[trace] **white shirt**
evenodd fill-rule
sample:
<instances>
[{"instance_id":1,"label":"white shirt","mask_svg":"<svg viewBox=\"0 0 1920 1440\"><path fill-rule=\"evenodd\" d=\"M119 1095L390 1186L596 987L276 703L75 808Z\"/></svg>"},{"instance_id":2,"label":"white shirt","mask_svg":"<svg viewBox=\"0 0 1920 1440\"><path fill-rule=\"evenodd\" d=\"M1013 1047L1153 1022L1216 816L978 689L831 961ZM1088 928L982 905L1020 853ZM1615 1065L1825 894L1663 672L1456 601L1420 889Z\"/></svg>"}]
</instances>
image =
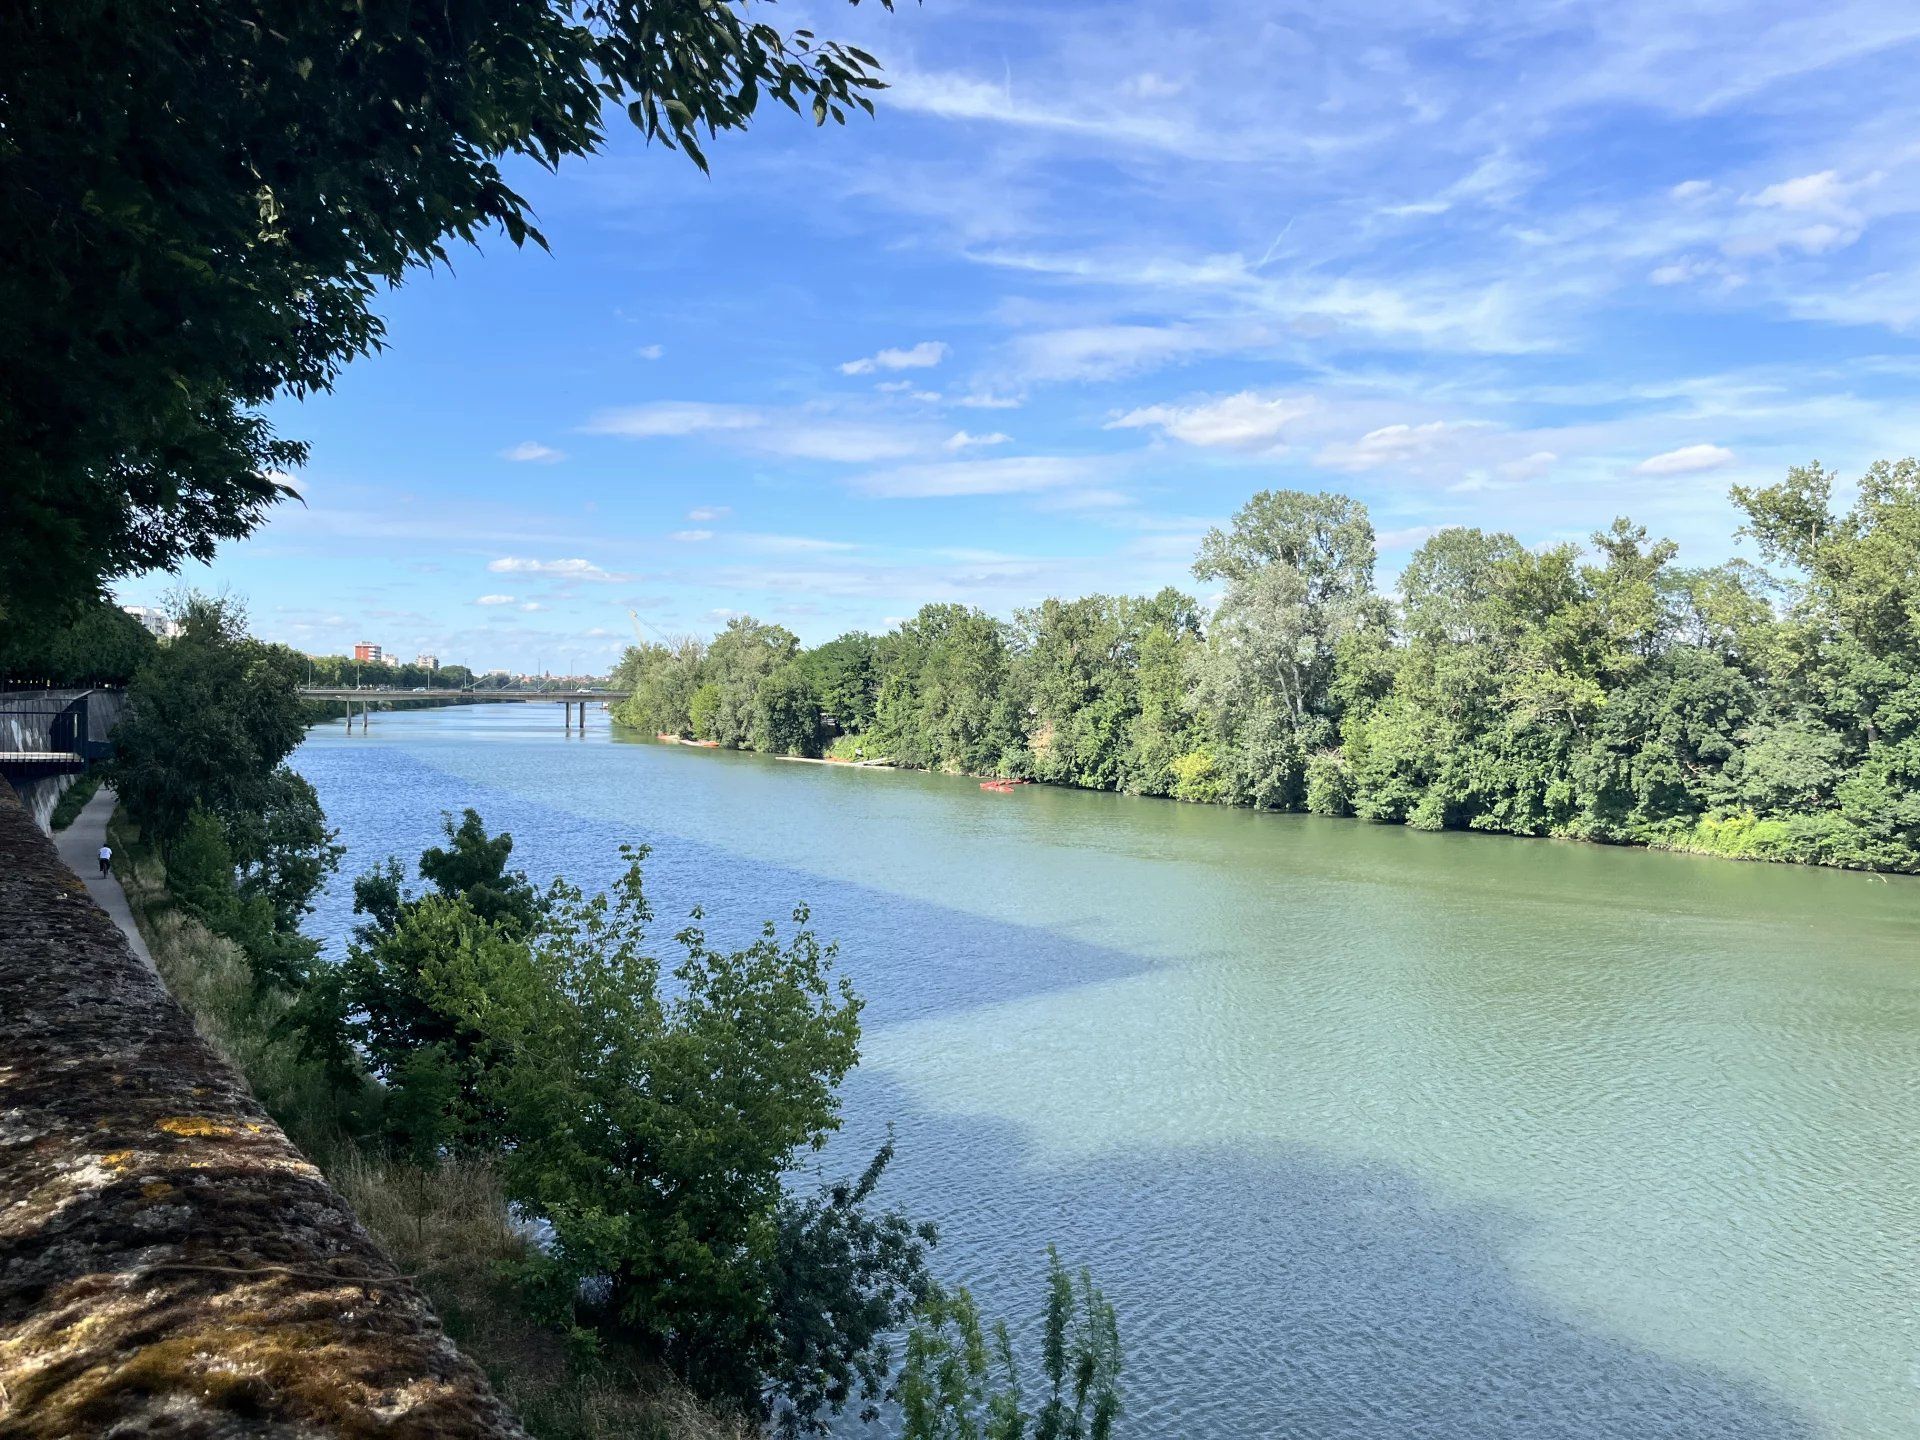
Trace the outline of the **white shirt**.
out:
<instances>
[{"instance_id":1,"label":"white shirt","mask_svg":"<svg viewBox=\"0 0 1920 1440\"><path fill-rule=\"evenodd\" d=\"M99 851L99 858L103 860L111 859L112 853L110 846L103 845Z\"/></svg>"}]
</instances>

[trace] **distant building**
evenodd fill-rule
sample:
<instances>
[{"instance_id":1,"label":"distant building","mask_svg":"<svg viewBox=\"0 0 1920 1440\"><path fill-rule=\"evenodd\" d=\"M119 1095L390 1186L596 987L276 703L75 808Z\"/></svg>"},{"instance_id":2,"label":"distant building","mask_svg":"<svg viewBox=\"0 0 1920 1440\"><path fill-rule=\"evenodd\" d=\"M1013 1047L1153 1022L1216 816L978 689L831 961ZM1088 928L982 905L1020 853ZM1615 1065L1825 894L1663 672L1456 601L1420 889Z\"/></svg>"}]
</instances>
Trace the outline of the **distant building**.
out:
<instances>
[{"instance_id":1,"label":"distant building","mask_svg":"<svg viewBox=\"0 0 1920 1440\"><path fill-rule=\"evenodd\" d=\"M137 620L151 633L160 639L169 639L179 634L179 628L166 611L158 607L128 605L122 607L125 612Z\"/></svg>"},{"instance_id":2,"label":"distant building","mask_svg":"<svg viewBox=\"0 0 1920 1440\"><path fill-rule=\"evenodd\" d=\"M383 663L383 648L379 645L366 642L355 643L353 657L356 662L363 663Z\"/></svg>"},{"instance_id":3,"label":"distant building","mask_svg":"<svg viewBox=\"0 0 1920 1440\"><path fill-rule=\"evenodd\" d=\"M413 663L417 667L430 671L437 671L439 664L437 656L422 653L416 656Z\"/></svg>"}]
</instances>

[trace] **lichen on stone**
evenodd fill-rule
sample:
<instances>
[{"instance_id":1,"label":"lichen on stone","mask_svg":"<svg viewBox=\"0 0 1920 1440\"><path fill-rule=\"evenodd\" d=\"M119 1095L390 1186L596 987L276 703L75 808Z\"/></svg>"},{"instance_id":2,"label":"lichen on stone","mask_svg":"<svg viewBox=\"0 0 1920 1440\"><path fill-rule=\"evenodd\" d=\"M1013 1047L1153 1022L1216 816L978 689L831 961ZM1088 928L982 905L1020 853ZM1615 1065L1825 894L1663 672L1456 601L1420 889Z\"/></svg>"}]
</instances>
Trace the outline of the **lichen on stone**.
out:
<instances>
[{"instance_id":1,"label":"lichen on stone","mask_svg":"<svg viewBox=\"0 0 1920 1440\"><path fill-rule=\"evenodd\" d=\"M361 1229L348 1208L261 1109L239 1077L209 1050L165 988L133 955L110 920L83 897L51 845L0 785L0 1438L137 1437L519 1437L524 1434L475 1366L450 1343L424 1299Z\"/></svg>"}]
</instances>

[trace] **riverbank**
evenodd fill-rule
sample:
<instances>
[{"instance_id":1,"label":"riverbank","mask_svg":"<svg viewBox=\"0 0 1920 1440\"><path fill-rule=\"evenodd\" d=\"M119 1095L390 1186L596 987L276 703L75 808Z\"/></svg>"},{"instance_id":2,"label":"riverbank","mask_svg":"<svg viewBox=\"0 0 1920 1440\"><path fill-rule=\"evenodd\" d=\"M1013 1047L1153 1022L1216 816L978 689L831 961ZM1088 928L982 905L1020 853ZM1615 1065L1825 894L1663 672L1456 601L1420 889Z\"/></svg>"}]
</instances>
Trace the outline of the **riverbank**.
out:
<instances>
[{"instance_id":1,"label":"riverbank","mask_svg":"<svg viewBox=\"0 0 1920 1440\"><path fill-rule=\"evenodd\" d=\"M457 1160L423 1166L368 1150L351 1139L353 1111L368 1102L365 1094L342 1093L280 1028L294 1000L282 989L256 987L245 953L234 942L213 934L172 900L162 860L121 814L108 827L135 924L148 943L155 969L208 1044L238 1071L259 1101L328 1179L398 1267L413 1277L459 1349L485 1370L498 1394L536 1440L751 1440L753 1431L709 1408L659 1368L615 1356L574 1354L558 1331L529 1317L507 1269L526 1255L527 1237L514 1223L496 1177L485 1164Z\"/></svg>"},{"instance_id":2,"label":"riverbank","mask_svg":"<svg viewBox=\"0 0 1920 1440\"><path fill-rule=\"evenodd\" d=\"M1549 829L1533 832L1473 826L1462 832L1510 839L1573 841L1611 848L1640 849L1728 860L1847 870L1870 874L1909 875L1920 873L1907 864L1866 864L1855 838L1844 834L1835 817L1825 815L1770 819L1743 812L1711 813L1640 835L1598 835L1574 829ZM1450 827L1363 816L1349 808L1260 809L1217 801L1066 784L1009 773L972 773L955 768L927 769L886 760L855 760L832 754L822 756L769 755L765 758L791 763L891 770L915 770L973 780L995 790L1030 785L1044 789L1123 794L1131 798L1273 814L1313 814L1321 818L1352 820L1371 825L1445 833ZM753 749L655 734L652 739L689 748L759 754ZM841 749L856 737L842 737L834 748Z\"/></svg>"},{"instance_id":3,"label":"riverbank","mask_svg":"<svg viewBox=\"0 0 1920 1440\"><path fill-rule=\"evenodd\" d=\"M424 1300L201 1036L9 793L0 796L0 1047L9 1107L0 1152L0 1192L8 1195L0 1241L0 1433L26 1440L125 1433L202 1435L212 1440L323 1435L514 1437L524 1435L474 1364L454 1347Z\"/></svg>"}]
</instances>

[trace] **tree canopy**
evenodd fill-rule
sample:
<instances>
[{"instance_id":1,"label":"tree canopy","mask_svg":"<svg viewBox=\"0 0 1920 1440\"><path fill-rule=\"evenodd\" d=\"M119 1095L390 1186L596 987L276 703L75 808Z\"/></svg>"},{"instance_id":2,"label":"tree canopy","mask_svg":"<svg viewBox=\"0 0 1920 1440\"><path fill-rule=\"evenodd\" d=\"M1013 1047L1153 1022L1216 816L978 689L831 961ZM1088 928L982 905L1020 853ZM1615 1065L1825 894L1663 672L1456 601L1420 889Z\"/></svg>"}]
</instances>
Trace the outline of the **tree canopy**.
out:
<instances>
[{"instance_id":1,"label":"tree canopy","mask_svg":"<svg viewBox=\"0 0 1920 1440\"><path fill-rule=\"evenodd\" d=\"M113 577L210 557L218 541L244 535L293 490L285 473L304 459L304 445L277 435L258 409L273 396L328 387L342 365L382 343L373 297L414 267L447 261L449 244L499 229L515 244L546 242L501 167L516 156L550 168L600 147L611 114L704 167L711 137L746 125L767 98L822 123L872 108L878 65L866 52L768 24L750 0L468 0L424 7L371 0L24 0L0 9L0 467L0 614L67 608Z\"/></svg>"},{"instance_id":2,"label":"tree canopy","mask_svg":"<svg viewBox=\"0 0 1920 1440\"><path fill-rule=\"evenodd\" d=\"M1842 509L1840 478L1817 464L1793 470L1780 484L1732 492L1770 574L1747 561L1687 569L1673 544L1620 517L1581 544L1529 549L1512 535L1455 527L1436 532L1410 557L1393 596L1375 590L1373 530L1364 506L1342 495L1263 491L1203 541L1194 574L1224 586L1211 615L1182 593L1049 599L1004 621L957 605L929 605L886 636L847 635L809 651L761 646L749 686L736 665L714 666L698 643L628 652L635 694L617 713L627 723L775 752L832 743L836 756L1221 803L1405 823L1637 843L1870 868L1920 869L1920 463L1875 464ZM771 628L740 621L714 652ZM761 714L745 727L715 723L721 713Z\"/></svg>"}]
</instances>

